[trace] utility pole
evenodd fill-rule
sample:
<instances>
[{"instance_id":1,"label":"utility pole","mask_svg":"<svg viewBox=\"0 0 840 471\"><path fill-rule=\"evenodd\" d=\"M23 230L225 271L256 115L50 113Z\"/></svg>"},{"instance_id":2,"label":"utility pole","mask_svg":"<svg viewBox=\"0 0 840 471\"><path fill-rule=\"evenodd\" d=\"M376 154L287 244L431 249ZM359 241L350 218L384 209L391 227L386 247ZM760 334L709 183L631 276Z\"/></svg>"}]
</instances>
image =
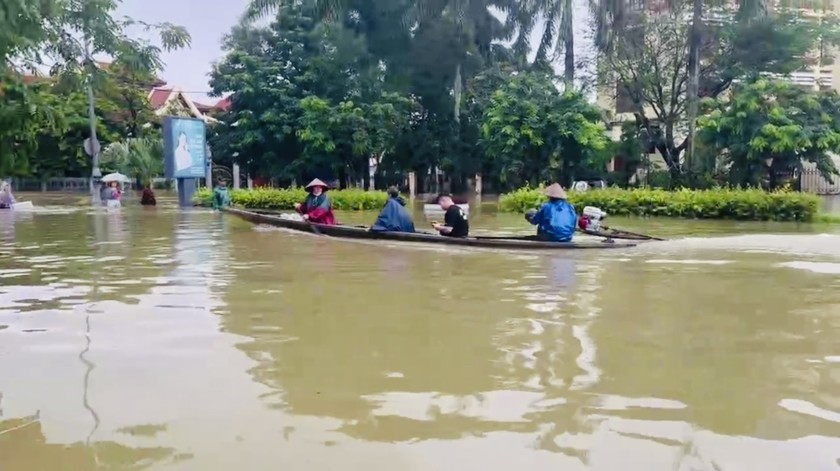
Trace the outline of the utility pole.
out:
<instances>
[{"instance_id":1,"label":"utility pole","mask_svg":"<svg viewBox=\"0 0 840 471\"><path fill-rule=\"evenodd\" d=\"M692 24L690 32L689 45L688 76L687 98L688 104L687 116L688 120L688 136L689 142L685 162L686 169L690 172L694 168L695 148L696 123L699 110L699 67L700 57L699 57L701 38L702 4L702 0L693 0L693 7Z\"/></svg>"},{"instance_id":2,"label":"utility pole","mask_svg":"<svg viewBox=\"0 0 840 471\"><path fill-rule=\"evenodd\" d=\"M90 42L87 33L85 37L84 65L86 73L86 89L88 101L88 115L90 130L90 137L85 146L85 150L92 158L92 168L90 186L93 205L98 205L101 203L100 196L97 186L102 175L99 167L100 159L100 144L97 137L96 129L97 125L95 111L95 99L93 87L94 69L93 61L90 51Z\"/></svg>"}]
</instances>

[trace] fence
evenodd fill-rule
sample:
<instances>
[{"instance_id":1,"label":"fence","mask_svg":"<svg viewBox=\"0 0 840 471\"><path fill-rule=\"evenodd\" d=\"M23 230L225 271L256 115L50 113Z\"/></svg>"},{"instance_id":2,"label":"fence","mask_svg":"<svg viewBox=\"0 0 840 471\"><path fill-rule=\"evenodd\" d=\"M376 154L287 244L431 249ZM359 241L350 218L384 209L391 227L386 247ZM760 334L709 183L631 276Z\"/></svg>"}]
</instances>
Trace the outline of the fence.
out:
<instances>
[{"instance_id":1,"label":"fence","mask_svg":"<svg viewBox=\"0 0 840 471\"><path fill-rule=\"evenodd\" d=\"M90 187L89 178L51 178L43 181L37 179L11 178L13 188L17 191L68 192L90 192Z\"/></svg>"},{"instance_id":2,"label":"fence","mask_svg":"<svg viewBox=\"0 0 840 471\"><path fill-rule=\"evenodd\" d=\"M810 168L806 167L801 171L800 189L804 192L814 193L820 195L831 195L840 194L840 177L836 176L833 178L833 182L829 181L822 176L819 171L814 168Z\"/></svg>"}]
</instances>

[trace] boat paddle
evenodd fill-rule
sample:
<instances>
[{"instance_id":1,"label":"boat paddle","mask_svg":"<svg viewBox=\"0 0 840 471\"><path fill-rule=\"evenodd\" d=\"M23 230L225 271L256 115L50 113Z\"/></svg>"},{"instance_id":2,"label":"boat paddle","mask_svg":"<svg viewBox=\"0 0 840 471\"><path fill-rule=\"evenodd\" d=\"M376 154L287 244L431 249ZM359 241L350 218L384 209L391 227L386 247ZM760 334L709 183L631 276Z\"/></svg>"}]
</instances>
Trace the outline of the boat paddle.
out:
<instances>
[{"instance_id":1,"label":"boat paddle","mask_svg":"<svg viewBox=\"0 0 840 471\"><path fill-rule=\"evenodd\" d=\"M312 223L309 219L305 219L306 223L307 223L314 234L319 235L325 235L317 228L316 224Z\"/></svg>"},{"instance_id":2,"label":"boat paddle","mask_svg":"<svg viewBox=\"0 0 840 471\"><path fill-rule=\"evenodd\" d=\"M601 229L608 231L614 231L614 234L605 234L603 235L592 232L588 232L585 230L581 230L581 232L590 234L591 235L597 235L603 237L614 237L619 236L623 234L629 236L637 237L643 239L658 241L664 241L665 239L660 238L644 234L632 232L624 230L618 229L613 229L607 226L601 226Z\"/></svg>"}]
</instances>

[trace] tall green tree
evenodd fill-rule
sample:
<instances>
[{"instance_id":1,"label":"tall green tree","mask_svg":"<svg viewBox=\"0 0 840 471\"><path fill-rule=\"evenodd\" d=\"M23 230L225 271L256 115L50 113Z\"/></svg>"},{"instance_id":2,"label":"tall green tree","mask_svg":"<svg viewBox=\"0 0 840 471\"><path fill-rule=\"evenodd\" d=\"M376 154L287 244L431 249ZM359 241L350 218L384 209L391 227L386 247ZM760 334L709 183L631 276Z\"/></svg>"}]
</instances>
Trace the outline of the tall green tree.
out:
<instances>
[{"instance_id":1,"label":"tall green tree","mask_svg":"<svg viewBox=\"0 0 840 471\"><path fill-rule=\"evenodd\" d=\"M154 24L115 19L115 11L121 0L40 0L35 2L5 2L0 11L0 56L5 64L13 64L23 70L35 70L49 64L51 75L70 79L60 81L66 84L75 82L80 90L86 90L88 122L87 137L97 137L96 110L95 96L107 82L107 78L93 56L108 56L119 68L150 74L161 67L160 54L163 49L172 49L189 46L190 37L184 28L168 23ZM34 148L23 144L40 141L21 134L21 130L34 129L43 123L33 106L40 98L27 95L34 90L21 83L21 72L5 68L0 74L0 89L12 89L16 92L5 95L7 111L20 122L19 129L6 128L0 129L0 140L12 143L0 150L0 168L18 167L17 162L26 162ZM135 26L159 33L160 45L130 37L128 30ZM30 154L22 156L22 151Z\"/></svg>"},{"instance_id":2,"label":"tall green tree","mask_svg":"<svg viewBox=\"0 0 840 471\"><path fill-rule=\"evenodd\" d=\"M608 141L599 109L586 101L585 97L573 91L559 92L550 76L537 73L525 73L512 77L499 89L494 92L484 113L482 128L482 146L486 153L494 162L503 182L516 186L527 184L535 185L547 181L560 181L568 185L584 172L605 163L597 160Z\"/></svg>"},{"instance_id":3,"label":"tall green tree","mask_svg":"<svg viewBox=\"0 0 840 471\"><path fill-rule=\"evenodd\" d=\"M685 21L690 4L682 3L656 15L637 15L611 42L608 49L600 53L600 78L605 89L616 87L619 95L635 117L637 123L652 140L674 178L679 179L684 171L684 153L689 144L686 130L689 71L688 62L690 24ZM824 41L835 37L836 26L828 23L821 24L802 20L783 12L763 21L743 21L735 14L703 31L704 40L701 51L699 96L715 98L726 92L735 81L752 79L763 73L787 74L804 68L810 62L810 54Z\"/></svg>"},{"instance_id":4,"label":"tall green tree","mask_svg":"<svg viewBox=\"0 0 840 471\"><path fill-rule=\"evenodd\" d=\"M767 185L771 190L778 186L780 175L802 169L802 162L813 162L821 175L830 181L839 174L830 154L840 154L840 95L835 91L817 92L803 89L788 82L760 79L734 87L731 95L709 103L710 112L699 120L700 140L716 149L728 170L732 183L752 187L762 186L766 177Z\"/></svg>"},{"instance_id":5,"label":"tall green tree","mask_svg":"<svg viewBox=\"0 0 840 471\"><path fill-rule=\"evenodd\" d=\"M343 101L334 105L319 97L310 96L301 101L302 114L298 134L304 146L301 162L311 162L320 158L320 164L332 167L337 174L346 174L353 180L364 180L366 188L375 186L369 180L368 167L372 159L378 168L387 163L386 158L395 159L394 155L400 136L408 129L410 112L414 107L414 102L408 98L392 93L383 93L369 102L355 103L351 101Z\"/></svg>"},{"instance_id":6,"label":"tall green tree","mask_svg":"<svg viewBox=\"0 0 840 471\"><path fill-rule=\"evenodd\" d=\"M146 186L150 186L152 179L162 175L164 171L163 143L159 135L141 138L131 138L110 144L103 152L103 165L109 168L134 178Z\"/></svg>"}]
</instances>

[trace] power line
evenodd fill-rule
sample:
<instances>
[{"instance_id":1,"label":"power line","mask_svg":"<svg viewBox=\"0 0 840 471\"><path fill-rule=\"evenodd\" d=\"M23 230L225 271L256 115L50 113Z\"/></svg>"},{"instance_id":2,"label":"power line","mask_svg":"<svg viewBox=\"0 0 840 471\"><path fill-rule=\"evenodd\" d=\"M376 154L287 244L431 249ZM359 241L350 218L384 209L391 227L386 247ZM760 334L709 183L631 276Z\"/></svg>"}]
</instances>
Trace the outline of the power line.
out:
<instances>
[{"instance_id":1,"label":"power line","mask_svg":"<svg viewBox=\"0 0 840 471\"><path fill-rule=\"evenodd\" d=\"M181 90L166 88L168 87L155 87L156 90L167 91L175 92L176 91L186 94L205 94L209 95L213 94L213 91L209 90L201 91L194 91L196 90L190 91Z\"/></svg>"}]
</instances>

